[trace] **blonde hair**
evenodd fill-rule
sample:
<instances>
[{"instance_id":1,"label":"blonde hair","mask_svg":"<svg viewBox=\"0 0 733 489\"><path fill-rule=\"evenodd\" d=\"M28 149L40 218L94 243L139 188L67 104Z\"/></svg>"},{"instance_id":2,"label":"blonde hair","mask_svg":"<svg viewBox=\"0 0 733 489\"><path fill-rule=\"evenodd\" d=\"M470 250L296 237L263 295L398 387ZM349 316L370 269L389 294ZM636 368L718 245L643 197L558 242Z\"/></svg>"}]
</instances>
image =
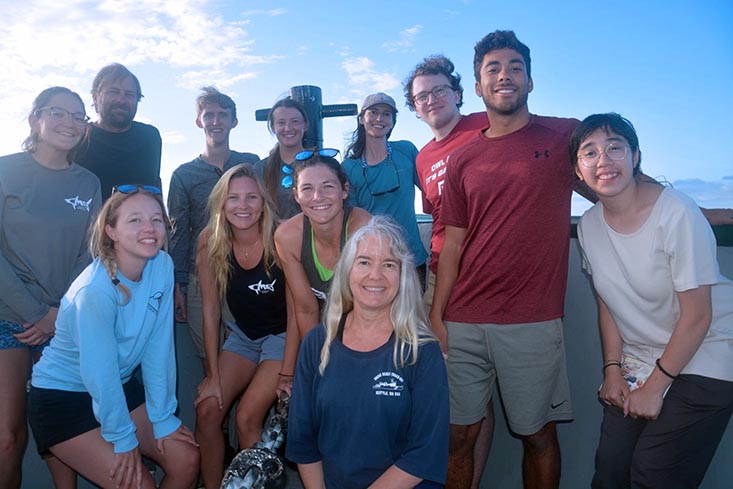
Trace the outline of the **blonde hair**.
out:
<instances>
[{"instance_id":1,"label":"blonde hair","mask_svg":"<svg viewBox=\"0 0 733 489\"><path fill-rule=\"evenodd\" d=\"M206 239L206 251L209 265L215 279L217 293L219 297L223 297L226 292L231 269L230 256L232 252L232 235L231 226L226 218L224 209L231 181L238 178L249 178L255 181L259 192L263 200L263 212L259 222L259 230L264 251L263 256L266 273L270 275L270 268L273 263L279 263L274 243L274 232L277 222L273 204L261 181L250 164L242 163L230 169L222 175L210 194L207 206L210 218L202 234Z\"/></svg>"},{"instance_id":2,"label":"blonde hair","mask_svg":"<svg viewBox=\"0 0 733 489\"><path fill-rule=\"evenodd\" d=\"M430 329L422 298L420 283L415 269L413 257L409 250L401 228L391 218L383 216L373 216L367 224L355 232L345 244L334 272L330 293L324 313L324 320L327 331L320 358L319 372L323 374L329 361L331 342L337 337L341 317L353 310L354 302L353 295L349 283L349 277L357 254L358 246L365 237L370 236L387 240L390 253L400 262L400 274L399 289L391 305L390 315L395 335L393 359L396 368L402 367L406 364L414 364L417 360L419 346L429 341L437 341Z\"/></svg>"},{"instance_id":3,"label":"blonde hair","mask_svg":"<svg viewBox=\"0 0 733 489\"><path fill-rule=\"evenodd\" d=\"M108 224L112 228L116 227L119 216L119 209L126 200L135 195L140 194L148 196L156 201L160 207L166 227L170 231L171 225L161 195L150 192L138 186L136 192L130 193L114 192L102 207L90 231L89 250L92 258L99 258L113 283L121 292L125 299L123 305L130 300L130 293L127 287L119 281L117 276L118 268L114 246L114 241L110 238L105 229ZM167 239L164 248L167 244Z\"/></svg>"}]
</instances>

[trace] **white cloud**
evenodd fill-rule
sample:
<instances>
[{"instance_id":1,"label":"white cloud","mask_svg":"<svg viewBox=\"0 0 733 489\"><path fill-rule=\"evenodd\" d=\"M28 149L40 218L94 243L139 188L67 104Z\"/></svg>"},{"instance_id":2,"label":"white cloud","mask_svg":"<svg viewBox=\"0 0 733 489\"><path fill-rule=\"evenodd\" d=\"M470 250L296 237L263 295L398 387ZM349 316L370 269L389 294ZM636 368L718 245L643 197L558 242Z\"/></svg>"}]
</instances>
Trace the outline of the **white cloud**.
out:
<instances>
[{"instance_id":1,"label":"white cloud","mask_svg":"<svg viewBox=\"0 0 733 489\"><path fill-rule=\"evenodd\" d=\"M173 130L167 131L162 133L161 136L163 143L167 145L172 145L186 143L187 139L185 135L179 131Z\"/></svg>"},{"instance_id":2,"label":"white cloud","mask_svg":"<svg viewBox=\"0 0 733 489\"><path fill-rule=\"evenodd\" d=\"M422 29L422 25L418 24L400 31L398 40L390 41L383 43L382 46L389 52L397 52L395 51L408 52L413 51L412 49L416 37Z\"/></svg>"},{"instance_id":3,"label":"white cloud","mask_svg":"<svg viewBox=\"0 0 733 489\"><path fill-rule=\"evenodd\" d=\"M367 57L347 58L342 64L342 68L346 71L349 83L352 88L350 92L362 95L375 91L381 91L386 92L400 87L400 81L394 74L387 72L383 72L377 71L375 63Z\"/></svg>"},{"instance_id":4,"label":"white cloud","mask_svg":"<svg viewBox=\"0 0 733 489\"><path fill-rule=\"evenodd\" d=\"M256 16L260 15L271 16L271 17L283 15L287 13L287 10L282 8L278 8L269 10L263 9L254 9L242 12L241 16L248 17Z\"/></svg>"}]
</instances>

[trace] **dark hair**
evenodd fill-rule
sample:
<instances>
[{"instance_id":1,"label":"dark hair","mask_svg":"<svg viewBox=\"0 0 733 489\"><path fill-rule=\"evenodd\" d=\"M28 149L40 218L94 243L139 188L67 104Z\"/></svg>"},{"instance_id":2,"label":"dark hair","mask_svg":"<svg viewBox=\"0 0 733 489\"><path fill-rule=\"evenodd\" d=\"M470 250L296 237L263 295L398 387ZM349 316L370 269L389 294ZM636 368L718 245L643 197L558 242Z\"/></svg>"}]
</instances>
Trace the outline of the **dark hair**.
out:
<instances>
[{"instance_id":1,"label":"dark hair","mask_svg":"<svg viewBox=\"0 0 733 489\"><path fill-rule=\"evenodd\" d=\"M361 158L364 152L366 144L366 132L364 124L359 120L370 107L366 108L363 108L357 117L357 127L351 135L350 142L346 148L345 153L345 157L351 159L356 159ZM397 115L397 111L390 107L393 113L392 116L393 127L386 135L386 139L388 140L392 133L396 124Z\"/></svg>"},{"instance_id":2,"label":"dark hair","mask_svg":"<svg viewBox=\"0 0 733 489\"><path fill-rule=\"evenodd\" d=\"M624 138L628 144L633 154L638 152L638 162L633 171L634 176L641 173L641 155L637 133L632 123L627 119L616 113L605 113L601 114L594 114L587 117L576 127L571 136L569 144L569 154L572 164L577 167L578 163L578 152L582 144L591 134L600 129L604 130L607 133L613 133Z\"/></svg>"},{"instance_id":3,"label":"dark hair","mask_svg":"<svg viewBox=\"0 0 733 489\"><path fill-rule=\"evenodd\" d=\"M456 106L461 107L463 103L463 88L461 85L461 77L459 73L454 73L455 67L452 61L443 55L432 55L423 59L408 75L403 85L403 88L406 101L406 105L411 111L415 111L413 88L414 79L419 76L430 75L444 75L448 80L453 90L460 92L461 96Z\"/></svg>"},{"instance_id":4,"label":"dark hair","mask_svg":"<svg viewBox=\"0 0 733 489\"><path fill-rule=\"evenodd\" d=\"M279 179L281 168L284 163L280 155L278 142L270 152L265 165L263 178L266 189L275 206L279 214L280 208L278 198L278 191ZM273 106L268 113L267 122L268 128L271 134L275 135L274 126L274 114L275 110L282 107L293 108L299 111L303 117L305 126L304 135L307 131L308 125L308 119L304 108L301 103L289 96L279 99Z\"/></svg>"},{"instance_id":5,"label":"dark hair","mask_svg":"<svg viewBox=\"0 0 733 489\"><path fill-rule=\"evenodd\" d=\"M300 174L303 170L320 164L329 168L337 177L341 185L342 189L346 189L347 185L347 176L340 163L335 158L319 156L316 152L312 157L306 160L296 161L294 168L294 174L295 186L297 189L297 184Z\"/></svg>"},{"instance_id":6,"label":"dark hair","mask_svg":"<svg viewBox=\"0 0 733 489\"><path fill-rule=\"evenodd\" d=\"M232 119L236 119L236 104L230 96L222 93L213 86L201 87L202 93L196 98L197 115L200 115L203 110L205 104L216 104L225 109L231 109Z\"/></svg>"},{"instance_id":7,"label":"dark hair","mask_svg":"<svg viewBox=\"0 0 733 489\"><path fill-rule=\"evenodd\" d=\"M84 111L84 103L79 94L65 87L55 86L43 90L34 100L28 117L37 117L40 115L39 110L46 107L52 98L57 95L62 94L70 95L78 100L81 104ZM31 131L30 135L22 142L21 148L25 151L32 153L36 151L38 139L38 134ZM84 134L77 145L68 152L66 160L70 163L72 162L76 150L86 138L88 134L88 125Z\"/></svg>"},{"instance_id":8,"label":"dark hair","mask_svg":"<svg viewBox=\"0 0 733 489\"><path fill-rule=\"evenodd\" d=\"M143 98L140 83L136 76L120 63L113 63L104 67L98 72L93 81L91 93L93 95L100 92L103 84L107 82L111 82L130 77L135 85L137 92L137 100L138 102Z\"/></svg>"},{"instance_id":9,"label":"dark hair","mask_svg":"<svg viewBox=\"0 0 733 489\"><path fill-rule=\"evenodd\" d=\"M529 47L519 41L513 31L503 31L497 30L485 36L484 38L477 42L474 48L474 73L476 81L480 81L480 71L485 55L493 51L506 48L511 49L519 53L523 58L526 66L527 76L531 79L531 64L530 51Z\"/></svg>"}]
</instances>

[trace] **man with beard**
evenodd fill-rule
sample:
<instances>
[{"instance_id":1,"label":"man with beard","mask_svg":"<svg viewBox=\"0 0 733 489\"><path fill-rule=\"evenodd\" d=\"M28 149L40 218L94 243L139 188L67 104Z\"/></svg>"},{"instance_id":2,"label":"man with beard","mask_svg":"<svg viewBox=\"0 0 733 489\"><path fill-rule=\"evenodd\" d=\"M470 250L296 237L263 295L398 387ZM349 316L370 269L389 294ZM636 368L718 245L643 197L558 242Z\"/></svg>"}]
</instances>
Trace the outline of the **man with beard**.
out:
<instances>
[{"instance_id":1,"label":"man with beard","mask_svg":"<svg viewBox=\"0 0 733 489\"><path fill-rule=\"evenodd\" d=\"M93 103L99 119L92 124L88 139L79 149L75 158L77 163L95 173L101 182L102 197L106 200L110 196L115 185L126 184L150 185L160 187L160 173L162 140L159 131L153 126L133 121L137 111L137 105L143 96L138 78L124 66L118 63L113 63L101 69L94 79L92 89Z\"/></svg>"},{"instance_id":2,"label":"man with beard","mask_svg":"<svg viewBox=\"0 0 733 489\"><path fill-rule=\"evenodd\" d=\"M576 180L568 154L569 137L579 121L531 115L526 102L532 89L529 48L518 40L512 31L495 31L477 43L474 56L475 91L484 101L490 125L451 157L442 196L441 219L445 227L445 239L440 257L431 320L435 333L448 350L447 362L451 400L451 442L447 488L468 488L472 478L472 451L496 381L501 385L501 395L510 429L522 439L524 450L523 473L525 487L558 487L560 476L560 451L555 428L556 421L573 419L566 369L562 324L568 265L571 193Z\"/></svg>"}]
</instances>

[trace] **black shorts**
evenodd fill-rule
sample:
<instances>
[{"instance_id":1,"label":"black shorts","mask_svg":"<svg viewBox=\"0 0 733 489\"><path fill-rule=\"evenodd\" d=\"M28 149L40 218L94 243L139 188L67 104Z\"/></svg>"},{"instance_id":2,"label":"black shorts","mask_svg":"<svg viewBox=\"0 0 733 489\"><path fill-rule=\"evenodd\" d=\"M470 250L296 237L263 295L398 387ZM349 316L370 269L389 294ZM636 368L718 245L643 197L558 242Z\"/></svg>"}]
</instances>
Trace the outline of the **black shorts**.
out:
<instances>
[{"instance_id":1,"label":"black shorts","mask_svg":"<svg viewBox=\"0 0 733 489\"><path fill-rule=\"evenodd\" d=\"M50 447L68 440L101 426L93 414L92 399L88 392L78 392L31 387L28 397L28 417L39 455L48 455ZM133 376L123 387L128 409L131 412L145 402L145 393L143 385Z\"/></svg>"}]
</instances>

